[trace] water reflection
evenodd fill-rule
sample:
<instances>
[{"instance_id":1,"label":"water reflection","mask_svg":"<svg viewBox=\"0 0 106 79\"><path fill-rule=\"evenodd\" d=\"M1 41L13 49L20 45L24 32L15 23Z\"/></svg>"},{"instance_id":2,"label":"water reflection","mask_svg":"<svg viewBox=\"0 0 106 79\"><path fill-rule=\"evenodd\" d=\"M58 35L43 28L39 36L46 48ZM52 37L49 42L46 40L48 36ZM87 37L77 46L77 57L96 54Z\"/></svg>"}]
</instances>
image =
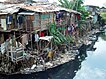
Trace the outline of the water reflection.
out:
<instances>
[{"instance_id":1,"label":"water reflection","mask_svg":"<svg viewBox=\"0 0 106 79\"><path fill-rule=\"evenodd\" d=\"M68 63L58 68L56 72L55 70L52 71L51 76L52 78L50 79L73 79L76 74L76 73L81 67L81 62L86 59L84 58L87 56L85 52L84 54L83 54L79 56L77 56L75 60L71 61ZM54 73L52 72L54 71Z\"/></svg>"},{"instance_id":2,"label":"water reflection","mask_svg":"<svg viewBox=\"0 0 106 79\"><path fill-rule=\"evenodd\" d=\"M74 78L75 79L106 79L106 62L105 64L106 56L105 58L106 54L106 42L104 38L103 37L99 37L99 38L95 45L93 46L97 48L94 52L91 51L87 52L88 58L87 56L86 61L83 61L81 65L82 65L82 66L81 70L79 70Z\"/></svg>"},{"instance_id":3,"label":"water reflection","mask_svg":"<svg viewBox=\"0 0 106 79\"><path fill-rule=\"evenodd\" d=\"M63 65L61 65L55 68L47 70L47 71L36 73L28 74L24 75L20 75L20 74L8 76L4 75L1 76L0 79L74 79L72 78L77 79L106 79L106 66L105 62L106 58L105 55L106 57L106 50L105 45L106 47L106 42L103 38L102 40L102 37L99 37L97 42L95 43L96 42L92 42L91 48L98 48L94 51L88 51L86 54L86 45L83 45L82 48L79 49L80 53L76 58L76 59L67 63ZM85 59L86 57L86 61Z\"/></svg>"},{"instance_id":4,"label":"water reflection","mask_svg":"<svg viewBox=\"0 0 106 79\"><path fill-rule=\"evenodd\" d=\"M0 79L106 79L106 66L105 62L106 58L105 55L106 57L106 43L105 39L102 38L104 37L99 37L97 42L96 43L94 42L93 41L91 46L90 44L90 50L93 48L97 48L96 49L95 51L87 51L86 53L86 47L89 47L85 45L84 45L79 49L80 53L76 58L76 59L67 63L63 65L61 65L55 68L47 70L47 71L36 73L28 74L24 75L20 75L20 74L8 76L4 75L1 76ZM86 61L85 59L86 57Z\"/></svg>"}]
</instances>

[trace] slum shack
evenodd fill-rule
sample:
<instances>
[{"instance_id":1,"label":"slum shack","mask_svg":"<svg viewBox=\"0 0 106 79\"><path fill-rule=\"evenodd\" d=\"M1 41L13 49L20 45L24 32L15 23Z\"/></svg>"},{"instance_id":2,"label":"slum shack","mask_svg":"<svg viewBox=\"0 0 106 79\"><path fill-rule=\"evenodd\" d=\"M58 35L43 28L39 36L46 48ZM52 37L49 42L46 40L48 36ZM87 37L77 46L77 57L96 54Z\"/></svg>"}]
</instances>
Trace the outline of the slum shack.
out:
<instances>
[{"instance_id":1,"label":"slum shack","mask_svg":"<svg viewBox=\"0 0 106 79\"><path fill-rule=\"evenodd\" d=\"M56 8L55 7L50 5L51 4L45 4L47 5L43 4L39 4L35 3L37 4L27 5L26 7L26 5L19 8L24 11L17 14L23 16L24 16L25 20L23 24L24 26L25 24L26 30L26 31L30 31L31 35L32 35L31 40L33 44L32 48L34 49L36 48L33 48L37 46L34 46L35 42L38 42L38 38L41 37L48 36L49 35L48 30L49 26L48 25L49 23L53 23L55 20L55 16L54 18L55 14L54 12L58 11L54 9ZM41 48L42 43L41 42L43 41L40 41L39 44ZM31 29L28 29L29 28Z\"/></svg>"},{"instance_id":2,"label":"slum shack","mask_svg":"<svg viewBox=\"0 0 106 79\"><path fill-rule=\"evenodd\" d=\"M61 9L59 13L56 14L57 17L56 17L56 19L60 20L57 22L57 27L59 27L60 26L60 28L62 28L62 30L66 30L64 31L64 35L66 35L67 31L73 32L74 31L74 32L78 32L78 29L77 28L79 27L79 20L80 20L80 15L82 14L78 12L70 9L72 9L60 8ZM76 31L74 31L75 29ZM58 16L60 16L58 17ZM76 29L77 29L77 30Z\"/></svg>"},{"instance_id":3,"label":"slum shack","mask_svg":"<svg viewBox=\"0 0 106 79\"><path fill-rule=\"evenodd\" d=\"M2 65L1 68L0 68L2 72L8 72L10 73L16 71L18 71L14 69L20 64L25 67L29 67L27 66L32 65L31 63L33 63L33 60L29 60L33 57L31 56L33 49L36 49L37 50L43 48L41 47L42 45L42 40L45 41L41 38L40 37L48 36L48 37L44 37L50 39L49 37L48 34L48 29L47 25L51 20L51 22L54 21L53 18L54 11L48 10L46 9L50 9L43 6L41 7L40 6L42 5L38 6L33 6L33 8L35 8L35 10L33 10L32 11L32 6L26 6L28 8L25 8L24 10L21 6L19 9L19 5L11 5L5 4L6 7L0 10L1 11L0 16L0 45L1 43L0 48L1 48L0 51L2 52L2 56L1 61ZM36 43L38 41L39 41L40 39L41 41L40 41L38 46ZM28 61L26 64L25 59L27 62L28 60L30 64L28 65ZM41 9L36 9L37 7L40 7L40 8ZM29 9L30 10L26 9L29 8L31 7L31 10ZM6 66L5 68L3 65L4 63ZM37 35L39 40L37 40L37 38L36 36ZM44 9L44 11L39 10L42 9ZM12 68L9 69L10 65ZM5 62L4 59L7 59ZM36 47L37 46L38 47L40 48L37 48ZM5 69L2 70L2 68L3 68ZM44 43L45 45L47 44L45 43ZM36 57L39 58L39 56ZM13 63L15 64L10 64ZM36 34L35 36L35 32ZM7 66L8 64L8 68Z\"/></svg>"},{"instance_id":4,"label":"slum shack","mask_svg":"<svg viewBox=\"0 0 106 79\"><path fill-rule=\"evenodd\" d=\"M97 28L98 25L96 25L98 21L99 17L99 13L98 12L99 6L90 5L86 5L86 10L89 12L92 17L92 21L93 25L92 24L92 29L95 28Z\"/></svg>"},{"instance_id":5,"label":"slum shack","mask_svg":"<svg viewBox=\"0 0 106 79\"><path fill-rule=\"evenodd\" d=\"M13 22L15 21L13 20L13 15L8 13L3 13L4 12L0 13L0 27L1 29L0 29L0 35L1 35L0 45L1 44L1 51L2 51L2 46L3 46L4 50L7 50L4 47L6 47L7 45L6 43L9 39L11 37L11 31L14 28ZM6 46L5 45L6 44ZM4 44L5 43L5 44ZM3 44L3 45L2 45Z\"/></svg>"},{"instance_id":6,"label":"slum shack","mask_svg":"<svg viewBox=\"0 0 106 79\"><path fill-rule=\"evenodd\" d=\"M17 41L18 39L21 40L21 38L19 37L21 37L23 33L20 31L19 31L21 27L19 29L19 22L17 20L17 13L19 10L19 8L15 8L18 6L15 5L3 4L4 7L1 9L0 10L1 11L0 14L0 52L1 56L0 54L1 67L0 68L1 72L10 72L10 73L14 71L14 67L17 65L16 62L20 61L21 59L22 61L25 56L26 55L24 51L24 46L19 42L21 41ZM18 38L17 34L20 35ZM15 63L14 64L11 65L11 63Z\"/></svg>"},{"instance_id":7,"label":"slum shack","mask_svg":"<svg viewBox=\"0 0 106 79\"><path fill-rule=\"evenodd\" d=\"M1 60L2 65L0 68L2 72L9 73L18 72L25 69L26 68L37 69L36 71L42 70L45 69L45 66L47 62L51 61L51 62L55 59L56 59L60 60L61 58L65 59L65 56L60 52L64 52L57 49L61 48L63 44L66 48L66 45L68 45L66 42L68 41L65 37L66 34L65 31L66 30L68 25L69 27L71 23L74 19L71 17L69 17L71 13L78 14L80 13L75 12L77 13L71 11L67 9L64 9L60 7L50 4L37 3L34 3L30 4L23 4L21 5L15 4L8 7L4 10L0 10L3 12L7 12L7 14L3 14L2 16L7 17L7 21L9 21L7 25L6 24L1 27L0 29L2 30L3 28L3 34L4 32L8 35L9 35L7 39L5 41L5 36L1 35L2 37L3 42L1 41L2 43L6 42L5 44L1 45L2 49L5 49L4 56L3 54ZM52 31L50 31L51 25L49 24L55 23L56 21L56 28L59 30ZM58 39L63 39L63 41L58 43L58 44L55 42L54 44L54 40L56 41L56 37L60 38ZM71 58L70 56L66 55L67 58L69 58L65 61L64 62L67 62L72 59ZM55 65L56 66L60 64L63 64L63 62L62 62L59 63L54 61ZM58 18L56 17L59 13L59 16L61 12L63 16ZM66 29L64 30L60 31L59 28L61 28ZM5 21L3 19L3 24L4 22L6 23L6 19L5 17ZM57 34L61 37L56 36L53 34ZM33 66L35 66L38 68L33 68ZM50 66L51 69L54 66ZM6 62L3 60L6 59ZM49 68L47 65L46 68ZM76 21L72 22L75 23L75 22ZM65 54L66 51L64 51ZM42 66L42 68L39 67ZM56 33L51 33L54 32ZM53 30L52 28L51 30ZM65 50L65 48L63 49ZM56 32L57 31L59 32Z\"/></svg>"},{"instance_id":8,"label":"slum shack","mask_svg":"<svg viewBox=\"0 0 106 79\"><path fill-rule=\"evenodd\" d=\"M68 9L61 7L57 7L57 8L59 11L55 13L56 15L56 26L57 32L56 30L57 35L57 38L56 35L53 36L56 38L61 39L58 41L57 39L56 42L57 40L59 44L60 43L62 45L64 45L59 47L63 47L68 46L69 43L69 47L71 43L72 44L71 42L74 42L76 37L79 36L79 30L80 32L79 27L79 22L81 13L78 12L70 9ZM60 49L64 49L66 48L62 48ZM57 33L60 32L59 34ZM54 34L56 33L51 33ZM68 41L68 45L67 43ZM65 39L67 40L64 40Z\"/></svg>"},{"instance_id":9,"label":"slum shack","mask_svg":"<svg viewBox=\"0 0 106 79\"><path fill-rule=\"evenodd\" d=\"M2 33L5 29L6 31L6 26L5 26L5 28L3 24L4 24L2 21L4 16L8 15L6 14L8 13L0 13L0 19L2 19L0 22L0 30ZM1 45L4 41L4 36L1 32L0 36L1 34L0 39L0 43ZM5 25L6 25L6 23L5 21Z\"/></svg>"}]
</instances>

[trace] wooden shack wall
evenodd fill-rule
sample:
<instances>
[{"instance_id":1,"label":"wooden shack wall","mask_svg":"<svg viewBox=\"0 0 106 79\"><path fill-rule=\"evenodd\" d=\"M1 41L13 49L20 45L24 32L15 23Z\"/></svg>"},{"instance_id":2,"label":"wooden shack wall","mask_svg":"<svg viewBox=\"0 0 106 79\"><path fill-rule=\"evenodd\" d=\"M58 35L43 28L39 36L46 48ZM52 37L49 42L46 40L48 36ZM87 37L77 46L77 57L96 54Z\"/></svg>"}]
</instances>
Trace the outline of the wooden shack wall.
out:
<instances>
[{"instance_id":1,"label":"wooden shack wall","mask_svg":"<svg viewBox=\"0 0 106 79\"><path fill-rule=\"evenodd\" d=\"M0 34L0 43L1 45L4 41L4 35L2 34Z\"/></svg>"},{"instance_id":2,"label":"wooden shack wall","mask_svg":"<svg viewBox=\"0 0 106 79\"><path fill-rule=\"evenodd\" d=\"M6 15L0 15L0 27L4 29L3 30L5 29L2 27L2 23L1 19L5 19L6 21ZM7 27L7 26L6 25L6 27Z\"/></svg>"},{"instance_id":3,"label":"wooden shack wall","mask_svg":"<svg viewBox=\"0 0 106 79\"><path fill-rule=\"evenodd\" d=\"M6 23L6 29L4 30L10 30L14 28L15 27L15 23L14 23L16 20L14 16L15 15L1 15L0 18L0 28L1 26L1 19L5 19ZM11 16L11 22L9 22L7 21L9 16Z\"/></svg>"},{"instance_id":4,"label":"wooden shack wall","mask_svg":"<svg viewBox=\"0 0 106 79\"><path fill-rule=\"evenodd\" d=\"M40 29L44 30L45 28L45 30L48 29L47 24L51 22L52 24L54 20L54 13L45 13L43 14L35 14L33 24L35 30L42 30Z\"/></svg>"},{"instance_id":5,"label":"wooden shack wall","mask_svg":"<svg viewBox=\"0 0 106 79\"><path fill-rule=\"evenodd\" d=\"M27 15L26 17L25 15L24 26L25 30L26 28L26 31L33 31L33 26L34 16L32 15Z\"/></svg>"},{"instance_id":6,"label":"wooden shack wall","mask_svg":"<svg viewBox=\"0 0 106 79\"><path fill-rule=\"evenodd\" d=\"M40 18L39 14L36 13L34 16L34 19L33 24L34 30L38 30L40 27Z\"/></svg>"},{"instance_id":7,"label":"wooden shack wall","mask_svg":"<svg viewBox=\"0 0 106 79\"><path fill-rule=\"evenodd\" d=\"M45 28L46 29L47 28L47 24L51 22L52 24L53 22L53 13L50 13L46 14L42 14L41 17L41 28Z\"/></svg>"}]
</instances>

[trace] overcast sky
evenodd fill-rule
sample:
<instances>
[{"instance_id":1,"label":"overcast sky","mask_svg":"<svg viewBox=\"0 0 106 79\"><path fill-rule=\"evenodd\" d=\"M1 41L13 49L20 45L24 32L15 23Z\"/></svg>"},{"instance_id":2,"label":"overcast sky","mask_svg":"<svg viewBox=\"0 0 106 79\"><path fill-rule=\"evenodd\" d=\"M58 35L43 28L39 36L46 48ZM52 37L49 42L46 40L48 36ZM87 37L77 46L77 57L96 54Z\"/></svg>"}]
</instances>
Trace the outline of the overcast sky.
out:
<instances>
[{"instance_id":1,"label":"overcast sky","mask_svg":"<svg viewBox=\"0 0 106 79\"><path fill-rule=\"evenodd\" d=\"M87 5L93 5L100 6L101 7L105 2L106 4L106 0L85 0L84 4ZM57 2L59 0L49 0L49 2L53 2L53 1Z\"/></svg>"},{"instance_id":2,"label":"overcast sky","mask_svg":"<svg viewBox=\"0 0 106 79\"><path fill-rule=\"evenodd\" d=\"M84 5L85 4L91 5L89 4L98 6L102 7L105 2L106 4L106 0L85 0L85 1Z\"/></svg>"},{"instance_id":3,"label":"overcast sky","mask_svg":"<svg viewBox=\"0 0 106 79\"><path fill-rule=\"evenodd\" d=\"M96 5L96 6L100 6L101 7L104 3L106 3L106 0L85 0L85 2L84 3L85 5ZM48 0L49 2L58 2L58 0ZM0 0L0 2L6 1L6 0ZM35 0L36 1L36 0ZM38 0L37 0L38 1ZM44 1L44 0L43 0Z\"/></svg>"}]
</instances>

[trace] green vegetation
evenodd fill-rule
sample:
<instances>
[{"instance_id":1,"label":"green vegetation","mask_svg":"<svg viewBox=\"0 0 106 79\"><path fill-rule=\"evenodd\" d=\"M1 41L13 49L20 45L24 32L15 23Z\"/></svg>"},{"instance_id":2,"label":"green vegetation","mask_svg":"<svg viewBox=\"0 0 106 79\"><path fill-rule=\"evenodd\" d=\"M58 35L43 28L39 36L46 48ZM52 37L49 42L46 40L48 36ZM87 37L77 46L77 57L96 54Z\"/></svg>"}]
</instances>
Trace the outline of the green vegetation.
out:
<instances>
[{"instance_id":1,"label":"green vegetation","mask_svg":"<svg viewBox=\"0 0 106 79\"><path fill-rule=\"evenodd\" d=\"M104 32L102 35L101 33L101 38L106 41L106 36Z\"/></svg>"},{"instance_id":2,"label":"green vegetation","mask_svg":"<svg viewBox=\"0 0 106 79\"><path fill-rule=\"evenodd\" d=\"M57 0L60 2L60 6L70 9L72 9L73 4L74 2L73 1L65 0Z\"/></svg>"},{"instance_id":3,"label":"green vegetation","mask_svg":"<svg viewBox=\"0 0 106 79\"><path fill-rule=\"evenodd\" d=\"M60 2L60 6L70 9L71 9L75 10L81 13L81 20L85 20L88 15L89 15L88 11L86 11L85 7L83 5L83 0L72 0L74 1L70 0L71 1L67 0L57 0Z\"/></svg>"},{"instance_id":4,"label":"green vegetation","mask_svg":"<svg viewBox=\"0 0 106 79\"><path fill-rule=\"evenodd\" d=\"M105 22L106 24L106 12L101 12L100 14L103 19Z\"/></svg>"},{"instance_id":5,"label":"green vegetation","mask_svg":"<svg viewBox=\"0 0 106 79\"><path fill-rule=\"evenodd\" d=\"M49 24L50 28L49 26L49 31L50 35L51 35L55 38L53 40L54 44L58 45L62 44L67 43L67 44L71 42L72 39L71 38L68 34L67 36L63 35L61 32L60 33L58 29L56 29L56 24L55 23L51 23Z\"/></svg>"}]
</instances>

